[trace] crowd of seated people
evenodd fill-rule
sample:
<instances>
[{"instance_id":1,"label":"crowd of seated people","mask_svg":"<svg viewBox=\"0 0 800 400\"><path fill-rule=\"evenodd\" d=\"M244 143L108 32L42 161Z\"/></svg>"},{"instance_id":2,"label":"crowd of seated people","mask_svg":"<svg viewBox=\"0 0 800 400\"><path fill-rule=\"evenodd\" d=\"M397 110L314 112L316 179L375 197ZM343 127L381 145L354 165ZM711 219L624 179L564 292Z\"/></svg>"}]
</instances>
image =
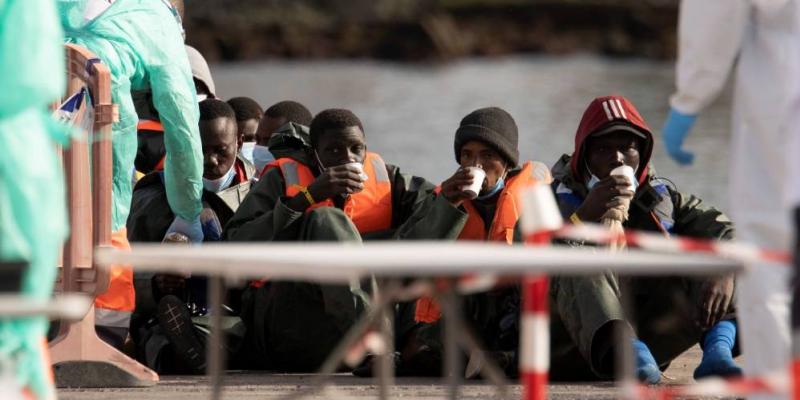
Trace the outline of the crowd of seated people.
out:
<instances>
[{"instance_id":1,"label":"crowd of seated people","mask_svg":"<svg viewBox=\"0 0 800 400\"><path fill-rule=\"evenodd\" d=\"M670 180L658 175L650 162L655 143L649 126L628 98L614 95L591 99L582 117L576 116L575 148L550 167L538 161L520 160L519 131L513 116L497 106L473 110L454 123L453 150L429 148L421 142L419 150L442 155L441 166L455 171L442 183L403 173L399 167L368 148L368 139L377 134L349 109L332 108L313 113L297 101L283 100L263 110L256 100L240 96L223 101L217 98L209 68L196 50L188 50L198 93L199 125L203 162L201 223L204 241L255 242L297 241L452 240L491 241L514 245L520 243L518 193L534 184L550 184L566 223L582 224L614 219L624 228L657 232L664 235L730 240L734 234L732 222L717 209L704 205L698 197L680 192ZM591 276L552 276L550 281L551 323L551 378L559 380L594 380L614 378L617 332L628 330L637 370L641 382L657 384L672 360L697 343L704 352L694 377L741 375L734 359L737 347L733 276L621 278L611 271ZM314 372L371 303L375 282L345 285L262 279L228 290L224 311L225 347L230 368L291 372ZM205 277L135 273L136 304L128 342L139 360L160 373L202 373L206 367L205 352L208 327ZM171 211L163 168L165 148L152 102L144 92L136 103L140 116L137 173L126 229L130 242L182 241L167 234L175 216ZM432 296L396 305L394 365L400 376L440 376L443 370L442 310ZM511 377L517 374L520 322L520 289L514 284L464 298L464 316L490 357ZM624 312L621 296L631 296L638 305L633 316ZM371 357L352 371L359 376L371 375ZM631 167L634 179L610 172L621 166ZM571 241L555 245L579 247L599 245ZM479 191L467 190L479 178Z\"/></svg>"}]
</instances>

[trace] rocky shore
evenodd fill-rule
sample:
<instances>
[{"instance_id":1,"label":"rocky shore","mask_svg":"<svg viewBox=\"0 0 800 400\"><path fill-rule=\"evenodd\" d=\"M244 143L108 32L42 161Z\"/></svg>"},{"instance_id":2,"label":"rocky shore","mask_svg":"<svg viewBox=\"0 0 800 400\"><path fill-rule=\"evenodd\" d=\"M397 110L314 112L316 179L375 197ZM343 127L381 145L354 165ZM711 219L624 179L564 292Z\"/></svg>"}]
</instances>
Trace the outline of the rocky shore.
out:
<instances>
[{"instance_id":1,"label":"rocky shore","mask_svg":"<svg viewBox=\"0 0 800 400\"><path fill-rule=\"evenodd\" d=\"M675 55L678 0L204 0L187 3L186 27L188 43L198 48L211 61L251 60L269 58L317 59L324 58L370 58L400 61L437 61L471 56L475 57L527 53L564 54L574 52L589 52L612 56L670 59Z\"/></svg>"}]
</instances>

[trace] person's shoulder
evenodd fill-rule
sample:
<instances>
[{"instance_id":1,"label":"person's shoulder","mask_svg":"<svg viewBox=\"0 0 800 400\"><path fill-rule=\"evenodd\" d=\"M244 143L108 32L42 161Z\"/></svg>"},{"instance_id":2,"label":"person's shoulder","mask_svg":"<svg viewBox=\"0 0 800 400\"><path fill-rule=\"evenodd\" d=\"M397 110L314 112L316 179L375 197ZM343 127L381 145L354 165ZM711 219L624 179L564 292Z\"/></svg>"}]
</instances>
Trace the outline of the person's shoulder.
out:
<instances>
[{"instance_id":1,"label":"person's shoulder","mask_svg":"<svg viewBox=\"0 0 800 400\"><path fill-rule=\"evenodd\" d=\"M138 180L134 186L133 191L134 193L139 192L143 193L147 192L166 191L163 179L163 173L159 171L155 171L147 174Z\"/></svg>"},{"instance_id":2,"label":"person's shoulder","mask_svg":"<svg viewBox=\"0 0 800 400\"><path fill-rule=\"evenodd\" d=\"M553 180L552 174L550 168L542 162L533 160L529 160L519 163L521 164L508 172L507 178L510 179L520 176L525 170L528 175L524 178L528 178L540 183L550 184Z\"/></svg>"}]
</instances>

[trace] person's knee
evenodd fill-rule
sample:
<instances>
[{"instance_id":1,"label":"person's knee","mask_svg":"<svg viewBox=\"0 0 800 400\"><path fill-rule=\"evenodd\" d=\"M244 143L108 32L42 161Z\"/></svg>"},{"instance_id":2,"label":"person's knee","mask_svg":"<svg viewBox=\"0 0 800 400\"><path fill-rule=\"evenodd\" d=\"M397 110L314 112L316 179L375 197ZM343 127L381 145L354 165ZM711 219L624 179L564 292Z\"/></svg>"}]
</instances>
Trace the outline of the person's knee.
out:
<instances>
[{"instance_id":1,"label":"person's knee","mask_svg":"<svg viewBox=\"0 0 800 400\"><path fill-rule=\"evenodd\" d=\"M334 207L320 207L314 209L306 215L305 227L303 236L308 240L333 241L360 241L360 235L355 225L343 211Z\"/></svg>"},{"instance_id":2,"label":"person's knee","mask_svg":"<svg viewBox=\"0 0 800 400\"><path fill-rule=\"evenodd\" d=\"M319 207L312 210L307 214L307 218L311 221L318 222L328 222L333 220L344 221L349 219L345 213L340 209L335 207L326 206L322 207Z\"/></svg>"}]
</instances>

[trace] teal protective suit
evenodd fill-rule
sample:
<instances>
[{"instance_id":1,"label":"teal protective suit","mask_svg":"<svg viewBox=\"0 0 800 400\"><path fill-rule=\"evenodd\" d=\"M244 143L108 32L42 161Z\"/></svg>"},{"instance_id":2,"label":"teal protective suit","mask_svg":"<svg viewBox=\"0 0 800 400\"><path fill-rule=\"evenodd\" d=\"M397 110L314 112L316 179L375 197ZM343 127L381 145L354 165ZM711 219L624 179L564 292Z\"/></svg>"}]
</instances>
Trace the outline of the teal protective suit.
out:
<instances>
[{"instance_id":1,"label":"teal protective suit","mask_svg":"<svg viewBox=\"0 0 800 400\"><path fill-rule=\"evenodd\" d=\"M119 106L119 121L113 125L113 231L124 228L129 211L132 193L132 177L137 148L137 117L130 91L152 90L153 101L165 130L166 161L165 166L165 182L169 204L175 215L187 221L195 221L201 211L202 175L202 153L198 128L199 114L191 71L182 39L182 29L169 3L161 0L117 0L102 14L88 22L84 22L86 0L58 0L59 10L67 41L85 47L94 53L110 69L112 76L112 101Z\"/></svg>"},{"instance_id":2,"label":"teal protective suit","mask_svg":"<svg viewBox=\"0 0 800 400\"><path fill-rule=\"evenodd\" d=\"M30 265L23 276L22 295L43 300L51 296L60 249L67 232L63 174L55 153L55 140L63 142L66 138L66 129L57 125L47 111L47 105L61 96L66 84L63 39L54 4L51 0L0 0L0 153L0 261L25 261ZM0 360L12 359L18 385L29 388L38 399L56 398L50 379L50 366L43 362L44 341L48 322L44 317L19 319L0 319Z\"/></svg>"}]
</instances>

